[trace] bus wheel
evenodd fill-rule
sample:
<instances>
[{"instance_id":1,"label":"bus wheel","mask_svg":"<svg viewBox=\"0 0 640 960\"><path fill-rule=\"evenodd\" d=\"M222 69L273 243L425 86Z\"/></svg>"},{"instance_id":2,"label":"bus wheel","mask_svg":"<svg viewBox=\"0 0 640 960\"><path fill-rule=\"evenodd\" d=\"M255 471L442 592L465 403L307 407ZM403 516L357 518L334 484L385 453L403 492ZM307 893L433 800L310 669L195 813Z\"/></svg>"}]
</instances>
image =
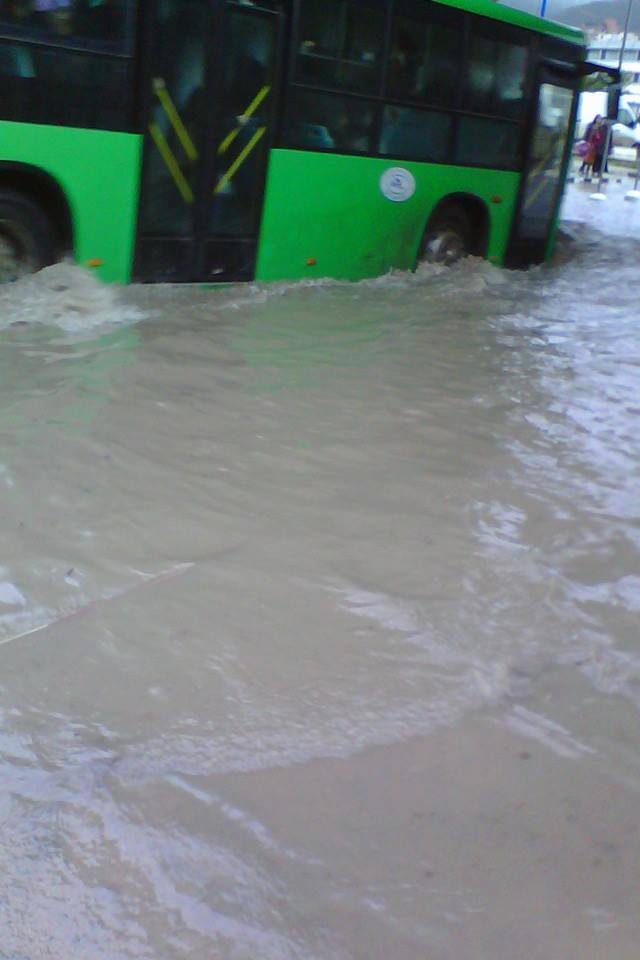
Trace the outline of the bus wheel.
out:
<instances>
[{"instance_id":1,"label":"bus wheel","mask_svg":"<svg viewBox=\"0 0 640 960\"><path fill-rule=\"evenodd\" d=\"M419 262L436 263L450 265L468 255L472 249L473 230L467 214L461 206L451 205L436 213L432 221L428 223L423 242Z\"/></svg>"},{"instance_id":2,"label":"bus wheel","mask_svg":"<svg viewBox=\"0 0 640 960\"><path fill-rule=\"evenodd\" d=\"M0 190L0 283L10 282L42 268L55 260L55 235L51 222L41 208L28 197L20 192L9 190Z\"/></svg>"}]
</instances>

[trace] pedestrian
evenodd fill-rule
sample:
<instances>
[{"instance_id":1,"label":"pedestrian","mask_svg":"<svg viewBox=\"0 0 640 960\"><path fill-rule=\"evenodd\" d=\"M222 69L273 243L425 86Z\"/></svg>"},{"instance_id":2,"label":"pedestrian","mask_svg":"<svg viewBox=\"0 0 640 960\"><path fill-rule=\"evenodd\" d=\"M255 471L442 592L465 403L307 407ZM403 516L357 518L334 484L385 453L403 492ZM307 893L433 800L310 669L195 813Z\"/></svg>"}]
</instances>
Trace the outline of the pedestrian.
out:
<instances>
[{"instance_id":1,"label":"pedestrian","mask_svg":"<svg viewBox=\"0 0 640 960\"><path fill-rule=\"evenodd\" d=\"M593 148L587 143L586 139L581 139L577 145L577 153L581 160L578 175L583 177L585 180L589 180L594 157Z\"/></svg>"},{"instance_id":2,"label":"pedestrian","mask_svg":"<svg viewBox=\"0 0 640 960\"><path fill-rule=\"evenodd\" d=\"M596 115L594 119L585 132L585 140L587 144L587 152L585 160L589 159L592 170L594 175L599 175L601 171L602 167L607 136L607 127L601 115Z\"/></svg>"}]
</instances>

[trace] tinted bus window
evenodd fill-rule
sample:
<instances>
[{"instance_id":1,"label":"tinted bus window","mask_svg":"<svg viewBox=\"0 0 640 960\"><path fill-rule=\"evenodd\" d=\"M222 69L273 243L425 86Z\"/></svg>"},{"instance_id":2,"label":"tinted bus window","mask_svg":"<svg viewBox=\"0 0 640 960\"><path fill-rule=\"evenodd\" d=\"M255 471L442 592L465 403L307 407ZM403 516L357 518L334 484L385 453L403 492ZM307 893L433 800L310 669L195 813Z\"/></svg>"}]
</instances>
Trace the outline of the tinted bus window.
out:
<instances>
[{"instance_id":1,"label":"tinted bus window","mask_svg":"<svg viewBox=\"0 0 640 960\"><path fill-rule=\"evenodd\" d=\"M94 49L104 49L110 52L123 52L130 46L129 39L133 0L4 0L0 7L0 32L8 35L40 40L54 44L79 46Z\"/></svg>"},{"instance_id":2,"label":"tinted bus window","mask_svg":"<svg viewBox=\"0 0 640 960\"><path fill-rule=\"evenodd\" d=\"M383 124L379 152L388 156L427 161L444 161L448 158L452 119L451 115L447 114L389 105L384 109Z\"/></svg>"},{"instance_id":3,"label":"tinted bus window","mask_svg":"<svg viewBox=\"0 0 640 960\"><path fill-rule=\"evenodd\" d=\"M437 106L455 106L458 88L459 66L462 49L462 35L461 24L456 24L452 14L445 19L446 13L433 11L433 5L405 3L396 4L397 15L393 19L388 80L388 94L399 99L413 99Z\"/></svg>"},{"instance_id":4,"label":"tinted bus window","mask_svg":"<svg viewBox=\"0 0 640 960\"><path fill-rule=\"evenodd\" d=\"M131 124L132 100L132 81L129 61L123 58L98 57L88 52L35 45L23 45L9 42L0 44L0 75L2 79L2 96L0 100L0 118L46 124L64 125L112 130L127 130Z\"/></svg>"},{"instance_id":5,"label":"tinted bus window","mask_svg":"<svg viewBox=\"0 0 640 960\"><path fill-rule=\"evenodd\" d=\"M314 150L328 150L347 153L369 153L372 149L372 134L376 109L374 105L366 101L307 90L292 90L286 136L288 146Z\"/></svg>"},{"instance_id":6,"label":"tinted bus window","mask_svg":"<svg viewBox=\"0 0 640 960\"><path fill-rule=\"evenodd\" d=\"M478 117L467 116L459 118L456 155L455 161L462 164L510 169L519 169L520 165L519 149L521 134L520 126L512 123Z\"/></svg>"},{"instance_id":7,"label":"tinted bus window","mask_svg":"<svg viewBox=\"0 0 640 960\"><path fill-rule=\"evenodd\" d=\"M527 57L526 47L507 43L480 35L473 35L471 39L463 101L463 108L475 112L517 119L521 116L524 103Z\"/></svg>"},{"instance_id":8,"label":"tinted bus window","mask_svg":"<svg viewBox=\"0 0 640 960\"><path fill-rule=\"evenodd\" d=\"M361 92L378 93L381 73L381 61L384 37L385 18L383 6L375 0L353 3L342 0L302 0L298 33L296 78L303 82L323 86L332 86Z\"/></svg>"}]
</instances>

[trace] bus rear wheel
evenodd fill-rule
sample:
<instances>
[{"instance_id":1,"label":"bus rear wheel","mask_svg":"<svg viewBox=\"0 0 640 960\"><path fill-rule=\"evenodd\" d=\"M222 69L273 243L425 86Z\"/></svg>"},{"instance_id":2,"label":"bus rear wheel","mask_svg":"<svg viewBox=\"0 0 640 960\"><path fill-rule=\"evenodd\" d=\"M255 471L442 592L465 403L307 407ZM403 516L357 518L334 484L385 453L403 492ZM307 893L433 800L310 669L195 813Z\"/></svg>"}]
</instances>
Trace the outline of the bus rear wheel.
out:
<instances>
[{"instance_id":1,"label":"bus rear wheel","mask_svg":"<svg viewBox=\"0 0 640 960\"><path fill-rule=\"evenodd\" d=\"M435 214L427 226L424 237L419 262L437 263L446 265L450 265L470 254L473 246L473 227L464 209L458 205L450 205Z\"/></svg>"},{"instance_id":2,"label":"bus rear wheel","mask_svg":"<svg viewBox=\"0 0 640 960\"><path fill-rule=\"evenodd\" d=\"M0 190L0 283L10 282L38 270L54 261L56 246L54 229L49 219L43 210L25 194L11 190Z\"/></svg>"}]
</instances>

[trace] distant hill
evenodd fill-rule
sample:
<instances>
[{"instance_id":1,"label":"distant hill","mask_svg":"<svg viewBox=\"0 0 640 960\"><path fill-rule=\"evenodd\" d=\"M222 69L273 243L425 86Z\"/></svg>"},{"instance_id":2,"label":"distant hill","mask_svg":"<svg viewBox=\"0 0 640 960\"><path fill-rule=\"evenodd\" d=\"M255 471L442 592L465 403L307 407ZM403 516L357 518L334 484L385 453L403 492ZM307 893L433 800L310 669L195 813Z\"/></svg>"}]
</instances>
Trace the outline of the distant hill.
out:
<instances>
[{"instance_id":1,"label":"distant hill","mask_svg":"<svg viewBox=\"0 0 640 960\"><path fill-rule=\"evenodd\" d=\"M547 16L551 19L577 27L591 27L599 30L603 28L607 19L616 20L622 32L628 7L628 0L591 0L591 2L572 4L562 0L547 0ZM507 5L538 15L540 8L540 0L505 0ZM636 2L632 7L630 22L631 31L640 33L640 5Z\"/></svg>"},{"instance_id":2,"label":"distant hill","mask_svg":"<svg viewBox=\"0 0 640 960\"><path fill-rule=\"evenodd\" d=\"M628 7L628 0L592 0L592 2L584 3L564 8L559 16L560 11L553 13L554 18L560 19L566 23L580 27L593 27L599 30L604 24L605 20L611 19L617 21L620 31L623 29ZM630 30L637 33L640 29L640 7L636 3L632 8L630 20Z\"/></svg>"}]
</instances>

